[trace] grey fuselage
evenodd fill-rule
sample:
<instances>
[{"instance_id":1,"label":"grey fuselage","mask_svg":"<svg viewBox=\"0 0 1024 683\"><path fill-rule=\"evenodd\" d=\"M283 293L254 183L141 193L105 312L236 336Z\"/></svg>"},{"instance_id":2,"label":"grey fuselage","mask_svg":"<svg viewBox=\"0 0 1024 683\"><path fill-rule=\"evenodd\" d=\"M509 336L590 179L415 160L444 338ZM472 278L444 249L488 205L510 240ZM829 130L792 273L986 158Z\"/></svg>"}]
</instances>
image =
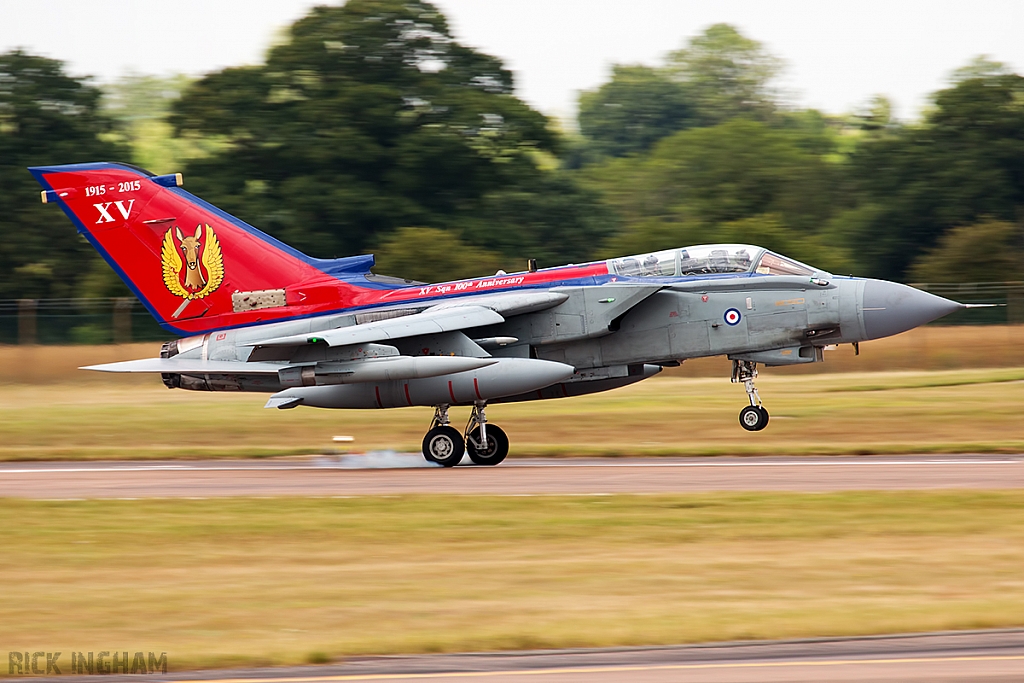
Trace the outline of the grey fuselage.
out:
<instances>
[{"instance_id":1,"label":"grey fuselage","mask_svg":"<svg viewBox=\"0 0 1024 683\"><path fill-rule=\"evenodd\" d=\"M276 407L384 408L406 406L535 400L580 395L617 388L656 375L662 368L693 358L724 355L734 360L780 365L820 362L825 345L860 342L901 332L951 312L961 305L897 283L816 273L812 276L619 278L615 283L546 288L556 302L507 317L499 324L343 347L314 344L296 348L260 347L260 340L291 335L307 335L357 325L366 313L341 314L240 329L179 340L165 345L164 357L238 362L238 372L163 375L168 386L199 390L275 392ZM384 370L389 359L455 356L495 360L485 367L432 376L404 375ZM375 318L401 317L421 312L427 305L375 308ZM281 364L280 375L244 372L247 364ZM488 305L494 294L460 298L460 303ZM360 364L355 372L346 370L352 363Z\"/></svg>"}]
</instances>

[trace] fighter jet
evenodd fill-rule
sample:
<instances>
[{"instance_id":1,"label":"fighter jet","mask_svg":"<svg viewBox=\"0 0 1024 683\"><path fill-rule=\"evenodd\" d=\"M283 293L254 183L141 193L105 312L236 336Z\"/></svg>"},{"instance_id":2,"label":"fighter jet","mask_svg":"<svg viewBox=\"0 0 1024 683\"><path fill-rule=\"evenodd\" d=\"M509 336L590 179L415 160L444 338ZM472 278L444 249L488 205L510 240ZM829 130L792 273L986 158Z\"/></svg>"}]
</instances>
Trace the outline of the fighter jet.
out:
<instances>
[{"instance_id":1,"label":"fighter jet","mask_svg":"<svg viewBox=\"0 0 1024 683\"><path fill-rule=\"evenodd\" d=\"M43 187L42 202L57 204L167 331L181 337L164 343L159 357L86 367L105 372L160 374L166 387L202 391L270 392L266 408L378 409L409 406L434 407L434 419L421 444L426 460L453 467L467 454L477 465L498 465L509 452L509 437L486 417L488 405L586 395L631 385L692 358L725 355L732 361L732 381L744 385L748 401L739 414L741 428L754 432L764 429L770 419L755 386L758 365L779 366L821 362L825 346L885 338L944 316L966 306L892 281L838 276L751 244L699 245L593 262L538 269L532 260L525 271L430 285L372 273L372 254L327 260L309 257L182 189L181 174L155 175L127 164L103 162L30 168ZM473 407L464 433L451 426L451 406Z\"/></svg>"}]
</instances>

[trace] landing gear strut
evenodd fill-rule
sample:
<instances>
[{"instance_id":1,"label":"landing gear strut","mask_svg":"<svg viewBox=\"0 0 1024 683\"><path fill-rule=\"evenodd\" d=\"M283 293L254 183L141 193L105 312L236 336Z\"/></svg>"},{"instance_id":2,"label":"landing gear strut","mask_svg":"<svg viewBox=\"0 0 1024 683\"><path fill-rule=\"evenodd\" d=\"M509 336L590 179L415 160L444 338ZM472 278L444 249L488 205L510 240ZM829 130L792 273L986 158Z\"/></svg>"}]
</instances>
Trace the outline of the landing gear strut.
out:
<instances>
[{"instance_id":1,"label":"landing gear strut","mask_svg":"<svg viewBox=\"0 0 1024 683\"><path fill-rule=\"evenodd\" d=\"M760 431L767 426L769 419L769 413L763 406L754 383L757 373L756 362L738 360L734 360L731 381L735 383L743 382L750 404L742 409L739 416L740 426L749 431Z\"/></svg>"},{"instance_id":2,"label":"landing gear strut","mask_svg":"<svg viewBox=\"0 0 1024 683\"><path fill-rule=\"evenodd\" d=\"M431 426L422 443L422 453L427 460L438 463L446 467L452 467L460 462L466 452L475 465L493 466L503 461L509 452L509 439L499 426L487 423L485 401L477 401L474 405L464 436L450 426L449 405L443 404L436 407Z\"/></svg>"},{"instance_id":3,"label":"landing gear strut","mask_svg":"<svg viewBox=\"0 0 1024 683\"><path fill-rule=\"evenodd\" d=\"M465 452L465 442L459 431L450 426L450 420L448 414L448 405L444 404L436 407L434 416L429 429L422 442L422 451L425 458L429 461L435 462L445 467L452 467L460 462Z\"/></svg>"},{"instance_id":4,"label":"landing gear strut","mask_svg":"<svg viewBox=\"0 0 1024 683\"><path fill-rule=\"evenodd\" d=\"M480 401L475 404L466 428L465 437L469 457L476 465L493 466L503 461L508 454L509 446L508 438L502 429L496 425L488 425L486 417L486 401Z\"/></svg>"}]
</instances>

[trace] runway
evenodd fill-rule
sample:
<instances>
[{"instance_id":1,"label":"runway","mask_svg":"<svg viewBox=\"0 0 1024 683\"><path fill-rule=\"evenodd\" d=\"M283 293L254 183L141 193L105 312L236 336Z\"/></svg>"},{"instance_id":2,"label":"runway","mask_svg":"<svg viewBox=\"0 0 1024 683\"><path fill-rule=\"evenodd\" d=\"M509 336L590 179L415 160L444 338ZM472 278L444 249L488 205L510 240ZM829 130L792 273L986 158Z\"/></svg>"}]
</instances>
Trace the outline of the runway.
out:
<instances>
[{"instance_id":1,"label":"runway","mask_svg":"<svg viewBox=\"0 0 1024 683\"><path fill-rule=\"evenodd\" d=\"M130 498L194 498L240 496L341 496L419 494L546 495L566 494L591 495L626 493L648 494L729 491L773 491L818 492L861 490L998 489L1024 488L1024 455L762 457L583 459L512 459L497 467L459 467L448 469L428 465L418 454L374 453L363 455L327 456L302 459L182 461L0 463L0 496L40 499Z\"/></svg>"},{"instance_id":2,"label":"runway","mask_svg":"<svg viewBox=\"0 0 1024 683\"><path fill-rule=\"evenodd\" d=\"M1024 679L1024 629L778 641L755 641L678 646L367 657L357 657L338 664L282 668L209 671L147 675L105 675L108 683L161 681L219 683L338 683L346 681L430 681L438 683L495 680L505 683L610 683L614 682L663 683L673 682L700 683L851 682L855 681L952 683L956 682L1015 683ZM85 683L87 676L64 676L42 681Z\"/></svg>"}]
</instances>

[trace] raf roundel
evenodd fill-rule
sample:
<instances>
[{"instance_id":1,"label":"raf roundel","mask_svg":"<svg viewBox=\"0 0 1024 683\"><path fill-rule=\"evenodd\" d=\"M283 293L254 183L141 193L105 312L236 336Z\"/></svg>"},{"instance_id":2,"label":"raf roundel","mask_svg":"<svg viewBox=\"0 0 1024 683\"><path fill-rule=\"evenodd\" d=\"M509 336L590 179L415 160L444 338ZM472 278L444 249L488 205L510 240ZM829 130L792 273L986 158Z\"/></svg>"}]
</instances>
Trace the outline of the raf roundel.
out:
<instances>
[{"instance_id":1,"label":"raf roundel","mask_svg":"<svg viewBox=\"0 0 1024 683\"><path fill-rule=\"evenodd\" d=\"M726 311L724 315L724 319L727 324L731 326L735 326L740 322L741 318L741 313L736 308L731 308Z\"/></svg>"}]
</instances>

